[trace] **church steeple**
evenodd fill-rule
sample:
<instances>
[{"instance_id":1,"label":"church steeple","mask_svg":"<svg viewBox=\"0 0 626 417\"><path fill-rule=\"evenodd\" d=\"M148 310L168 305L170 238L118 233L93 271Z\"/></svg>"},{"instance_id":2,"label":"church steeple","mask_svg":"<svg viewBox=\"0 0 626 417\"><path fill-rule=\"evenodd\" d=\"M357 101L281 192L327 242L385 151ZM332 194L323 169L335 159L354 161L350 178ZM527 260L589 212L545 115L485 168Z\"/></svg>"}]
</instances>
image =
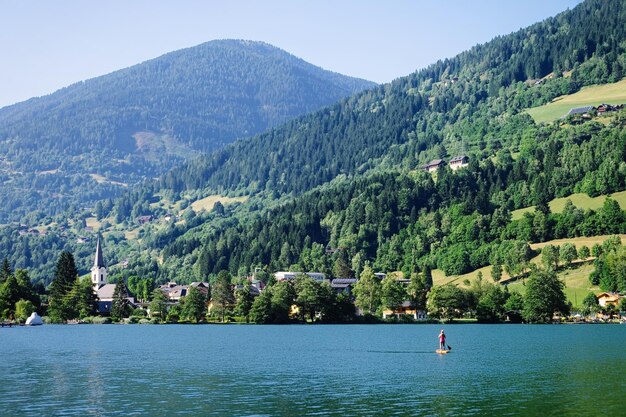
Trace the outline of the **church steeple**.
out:
<instances>
[{"instance_id":1,"label":"church steeple","mask_svg":"<svg viewBox=\"0 0 626 417\"><path fill-rule=\"evenodd\" d=\"M92 284L96 292L102 286L106 284L107 269L104 263L103 258L102 248L100 242L100 237L98 236L94 261L93 267L91 269L91 274Z\"/></svg>"},{"instance_id":2,"label":"church steeple","mask_svg":"<svg viewBox=\"0 0 626 417\"><path fill-rule=\"evenodd\" d=\"M100 243L100 238L98 235L96 250L96 252L94 260L94 265L92 265L96 268L100 268L105 267L105 265L103 259L102 251Z\"/></svg>"}]
</instances>

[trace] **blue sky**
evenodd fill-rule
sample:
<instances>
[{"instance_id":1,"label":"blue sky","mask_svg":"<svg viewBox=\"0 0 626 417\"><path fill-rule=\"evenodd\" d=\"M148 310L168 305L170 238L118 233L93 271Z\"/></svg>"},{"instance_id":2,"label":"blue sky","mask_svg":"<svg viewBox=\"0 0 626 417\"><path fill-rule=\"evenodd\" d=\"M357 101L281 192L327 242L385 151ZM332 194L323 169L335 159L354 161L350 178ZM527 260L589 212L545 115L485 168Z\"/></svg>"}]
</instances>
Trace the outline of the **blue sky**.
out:
<instances>
[{"instance_id":1,"label":"blue sky","mask_svg":"<svg viewBox=\"0 0 626 417\"><path fill-rule=\"evenodd\" d=\"M265 41L323 68L379 82L387 82L423 67L439 59L452 56L478 43L483 43L498 35L506 34L575 6L581 0L533 0L519 1L485 0L411 1L327 0L305 1L270 0L258 1L228 0L203 1L123 0L92 1L78 0L0 0L0 46L2 53L0 107L36 96L47 94L72 83L108 73L172 51L216 39L234 38Z\"/></svg>"}]
</instances>

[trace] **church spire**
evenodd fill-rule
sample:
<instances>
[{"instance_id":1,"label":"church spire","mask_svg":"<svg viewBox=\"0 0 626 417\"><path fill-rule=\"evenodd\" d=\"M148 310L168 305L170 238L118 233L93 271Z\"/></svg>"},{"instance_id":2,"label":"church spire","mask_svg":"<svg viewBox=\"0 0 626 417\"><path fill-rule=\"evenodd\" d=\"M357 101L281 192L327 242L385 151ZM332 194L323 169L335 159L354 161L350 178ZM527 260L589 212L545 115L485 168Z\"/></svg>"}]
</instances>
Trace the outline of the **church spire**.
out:
<instances>
[{"instance_id":1,"label":"church spire","mask_svg":"<svg viewBox=\"0 0 626 417\"><path fill-rule=\"evenodd\" d=\"M94 260L94 267L96 268L100 268L105 267L103 259L102 251L100 243L100 238L98 235L96 250L96 252Z\"/></svg>"}]
</instances>

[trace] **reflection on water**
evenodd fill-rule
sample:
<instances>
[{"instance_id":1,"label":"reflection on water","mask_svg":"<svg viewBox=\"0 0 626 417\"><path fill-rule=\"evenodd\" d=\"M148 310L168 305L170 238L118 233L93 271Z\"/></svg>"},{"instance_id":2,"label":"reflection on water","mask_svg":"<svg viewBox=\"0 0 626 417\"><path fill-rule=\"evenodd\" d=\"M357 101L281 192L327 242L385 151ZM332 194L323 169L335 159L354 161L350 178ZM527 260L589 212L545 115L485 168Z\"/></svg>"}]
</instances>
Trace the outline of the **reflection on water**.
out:
<instances>
[{"instance_id":1,"label":"reflection on water","mask_svg":"<svg viewBox=\"0 0 626 417\"><path fill-rule=\"evenodd\" d=\"M419 325L326 326L50 326L0 329L0 416L89 415L99 416L131 415L271 416L538 415L574 415L597 414L599 403L606 415L623 413L623 399L626 394L626 326L591 326L461 325L445 327L453 350L449 355L435 355L439 326Z\"/></svg>"}]
</instances>

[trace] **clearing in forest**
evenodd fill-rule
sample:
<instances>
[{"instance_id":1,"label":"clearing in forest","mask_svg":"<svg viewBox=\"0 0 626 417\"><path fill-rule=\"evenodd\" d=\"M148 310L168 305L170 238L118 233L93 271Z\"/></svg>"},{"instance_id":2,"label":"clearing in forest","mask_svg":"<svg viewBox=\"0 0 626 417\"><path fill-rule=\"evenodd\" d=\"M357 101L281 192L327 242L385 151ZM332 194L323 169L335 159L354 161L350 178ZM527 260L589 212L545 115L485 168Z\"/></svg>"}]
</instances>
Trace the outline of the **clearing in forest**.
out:
<instances>
[{"instance_id":1,"label":"clearing in forest","mask_svg":"<svg viewBox=\"0 0 626 417\"><path fill-rule=\"evenodd\" d=\"M616 83L588 86L573 94L558 97L554 99L546 105L535 107L525 111L538 123L552 122L564 116L573 108L587 106L597 106L603 103L615 105L626 103L626 78Z\"/></svg>"},{"instance_id":2,"label":"clearing in forest","mask_svg":"<svg viewBox=\"0 0 626 417\"><path fill-rule=\"evenodd\" d=\"M192 209L196 212L202 211L203 210L208 211L212 210L216 202L220 201L222 205L226 205L239 202L245 202L248 198L247 196L237 197L227 197L219 195L212 195L196 201L191 204Z\"/></svg>"},{"instance_id":3,"label":"clearing in forest","mask_svg":"<svg viewBox=\"0 0 626 417\"><path fill-rule=\"evenodd\" d=\"M571 200L574 206L584 210L588 209L597 210L602 207L607 197L605 194L597 197L590 197L586 194L578 193L569 196L555 199L549 203L550 211L554 213L561 213L563 210L568 199ZM623 191L610 194L610 197L617 202L623 210L626 210L626 191ZM533 206L516 210L511 212L512 220L516 220L521 219L526 212L533 213L536 207Z\"/></svg>"}]
</instances>

